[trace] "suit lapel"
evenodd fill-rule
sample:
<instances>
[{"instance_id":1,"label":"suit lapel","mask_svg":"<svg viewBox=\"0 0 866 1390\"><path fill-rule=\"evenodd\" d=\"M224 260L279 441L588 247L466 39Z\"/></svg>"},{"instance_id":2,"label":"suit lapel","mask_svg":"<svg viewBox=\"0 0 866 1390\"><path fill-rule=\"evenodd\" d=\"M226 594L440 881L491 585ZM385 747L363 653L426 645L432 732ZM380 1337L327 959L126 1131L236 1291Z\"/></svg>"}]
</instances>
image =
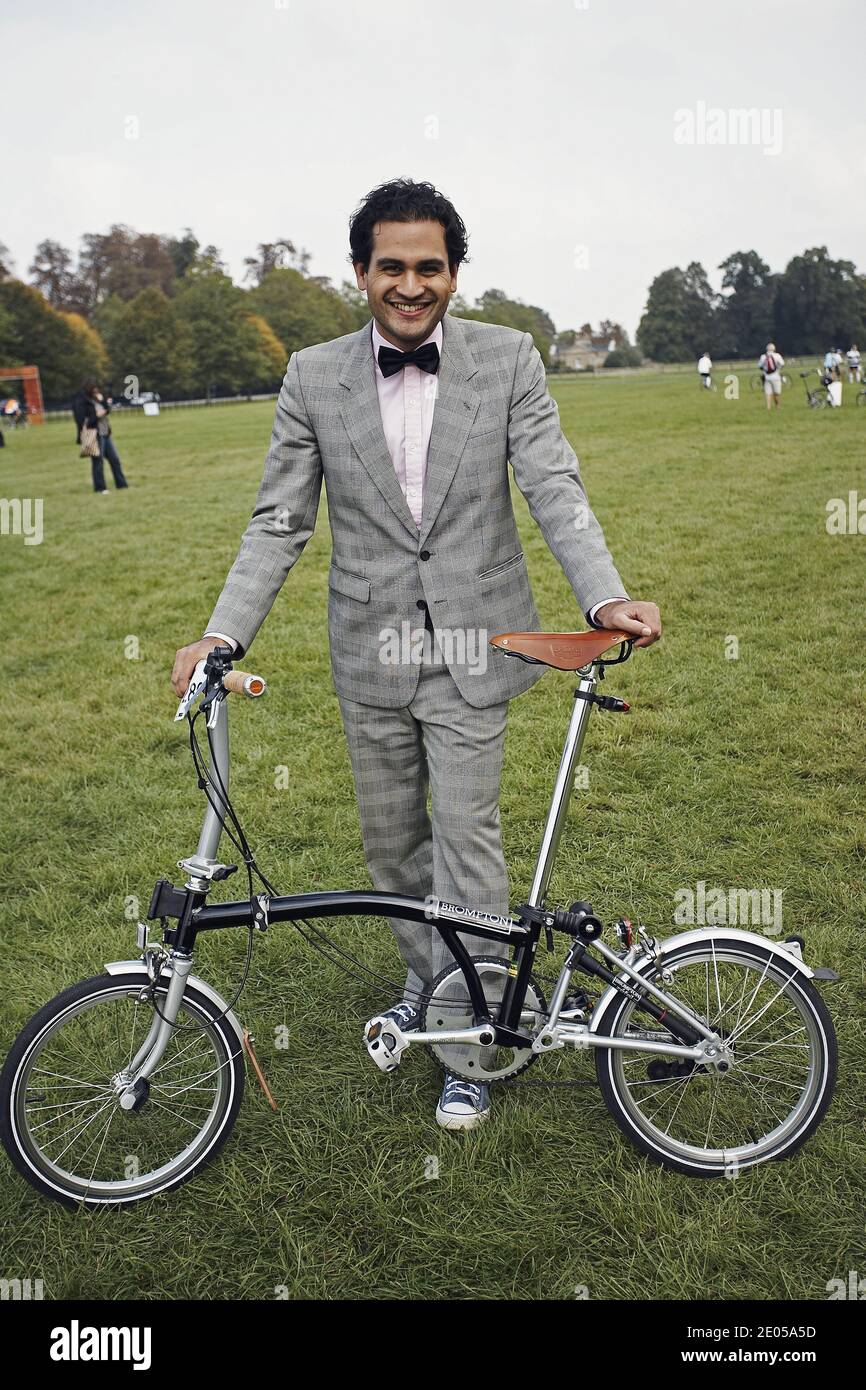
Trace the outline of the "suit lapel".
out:
<instances>
[{"instance_id":1,"label":"suit lapel","mask_svg":"<svg viewBox=\"0 0 866 1390\"><path fill-rule=\"evenodd\" d=\"M397 519L422 543L436 520L452 481L481 401L468 382L478 368L465 342L462 321L446 315L443 321L443 340L438 377L438 386L426 470L421 527L419 531L398 481L382 427L369 323L357 333L339 378L349 393L341 408L345 429L368 474Z\"/></svg>"},{"instance_id":2,"label":"suit lapel","mask_svg":"<svg viewBox=\"0 0 866 1390\"><path fill-rule=\"evenodd\" d=\"M477 365L466 345L463 321L446 314L443 320L443 342L438 375L439 379L427 463L419 543L423 543L433 526L447 494L466 444L467 439L480 405L480 396L467 382L477 371Z\"/></svg>"}]
</instances>

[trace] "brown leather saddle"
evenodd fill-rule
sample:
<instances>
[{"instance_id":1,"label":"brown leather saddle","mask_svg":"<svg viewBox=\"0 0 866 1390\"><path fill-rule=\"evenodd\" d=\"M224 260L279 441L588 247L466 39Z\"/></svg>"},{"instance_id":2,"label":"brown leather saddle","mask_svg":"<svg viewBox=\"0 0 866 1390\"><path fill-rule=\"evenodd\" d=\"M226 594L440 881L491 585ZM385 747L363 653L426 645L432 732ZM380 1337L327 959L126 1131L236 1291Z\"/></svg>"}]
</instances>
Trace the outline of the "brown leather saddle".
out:
<instances>
[{"instance_id":1,"label":"brown leather saddle","mask_svg":"<svg viewBox=\"0 0 866 1390\"><path fill-rule=\"evenodd\" d=\"M489 644L506 655L517 657L527 662L544 664L559 670L575 671L589 665L613 646L633 639L624 631L599 629L593 631L569 633L519 632L497 634L489 639Z\"/></svg>"}]
</instances>

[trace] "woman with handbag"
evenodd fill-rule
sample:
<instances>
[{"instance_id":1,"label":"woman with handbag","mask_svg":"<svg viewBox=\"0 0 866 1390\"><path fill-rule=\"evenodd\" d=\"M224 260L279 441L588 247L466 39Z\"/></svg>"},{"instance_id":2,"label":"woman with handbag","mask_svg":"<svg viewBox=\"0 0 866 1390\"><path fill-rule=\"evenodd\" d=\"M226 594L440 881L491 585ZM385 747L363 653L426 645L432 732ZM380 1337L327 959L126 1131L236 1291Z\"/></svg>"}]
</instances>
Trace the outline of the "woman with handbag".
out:
<instances>
[{"instance_id":1,"label":"woman with handbag","mask_svg":"<svg viewBox=\"0 0 866 1390\"><path fill-rule=\"evenodd\" d=\"M128 487L119 456L114 444L108 419L111 403L110 398L106 399L95 382L91 380L84 382L73 402L73 412L77 427L77 441L80 446L80 455L91 459L94 491L99 495L107 492L104 474L104 461L107 460L111 468L115 484L118 489Z\"/></svg>"}]
</instances>

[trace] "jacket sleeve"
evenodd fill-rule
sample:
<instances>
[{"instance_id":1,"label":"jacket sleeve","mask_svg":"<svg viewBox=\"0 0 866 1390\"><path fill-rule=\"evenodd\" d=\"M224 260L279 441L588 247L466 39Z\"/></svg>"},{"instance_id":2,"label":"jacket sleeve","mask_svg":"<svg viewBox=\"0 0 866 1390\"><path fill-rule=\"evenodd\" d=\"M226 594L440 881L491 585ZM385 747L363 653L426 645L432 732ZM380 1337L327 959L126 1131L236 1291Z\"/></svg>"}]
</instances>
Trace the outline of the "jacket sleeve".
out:
<instances>
[{"instance_id":1,"label":"jacket sleeve","mask_svg":"<svg viewBox=\"0 0 866 1390\"><path fill-rule=\"evenodd\" d=\"M315 527L323 475L318 442L305 409L296 352L290 359L278 399L270 445L255 506L237 555L205 631L229 634L238 645L237 656L248 649L272 605L291 567L295 564Z\"/></svg>"},{"instance_id":2,"label":"jacket sleeve","mask_svg":"<svg viewBox=\"0 0 866 1390\"><path fill-rule=\"evenodd\" d=\"M629 597L609 553L600 526L589 505L577 458L561 430L557 405L548 392L543 362L530 334L525 333L520 344L509 411L508 438L509 459L517 485L527 501L532 516L564 572L585 615L600 604L614 597Z\"/></svg>"}]
</instances>

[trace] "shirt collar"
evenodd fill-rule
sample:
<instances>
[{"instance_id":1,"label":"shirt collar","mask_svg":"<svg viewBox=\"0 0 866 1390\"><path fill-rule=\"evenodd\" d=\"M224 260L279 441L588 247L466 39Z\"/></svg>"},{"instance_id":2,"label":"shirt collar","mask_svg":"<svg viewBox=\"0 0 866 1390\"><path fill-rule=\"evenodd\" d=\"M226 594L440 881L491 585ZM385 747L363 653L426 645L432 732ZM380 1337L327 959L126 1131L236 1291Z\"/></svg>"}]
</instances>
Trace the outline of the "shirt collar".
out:
<instances>
[{"instance_id":1,"label":"shirt collar","mask_svg":"<svg viewBox=\"0 0 866 1390\"><path fill-rule=\"evenodd\" d=\"M372 320L372 349L377 372L385 379L378 364L378 353L380 345L394 349L394 345L383 338L377 327L375 320ZM443 339L443 329L441 319L436 325L433 331L423 343L435 342L441 356Z\"/></svg>"}]
</instances>

